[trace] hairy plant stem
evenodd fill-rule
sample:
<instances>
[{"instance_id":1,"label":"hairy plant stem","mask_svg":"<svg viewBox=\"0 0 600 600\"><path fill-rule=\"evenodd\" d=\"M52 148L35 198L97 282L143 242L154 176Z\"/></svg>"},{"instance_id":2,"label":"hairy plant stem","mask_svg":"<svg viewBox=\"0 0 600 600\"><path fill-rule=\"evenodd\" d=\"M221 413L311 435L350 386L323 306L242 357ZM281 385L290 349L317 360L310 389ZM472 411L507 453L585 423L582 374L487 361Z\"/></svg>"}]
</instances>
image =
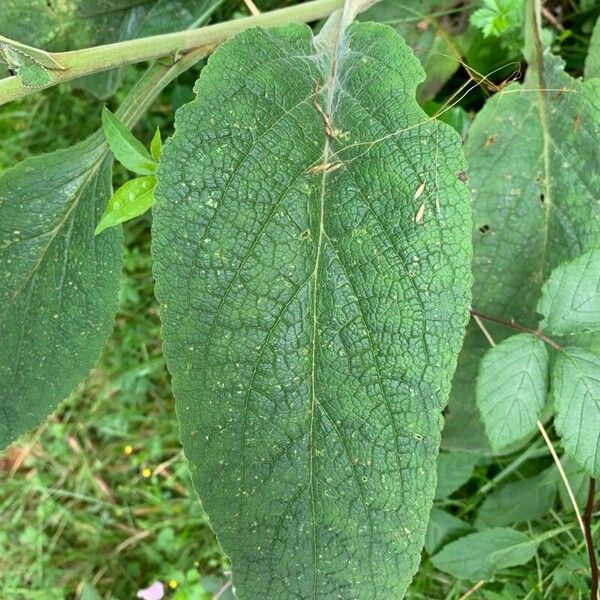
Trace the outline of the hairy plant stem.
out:
<instances>
[{"instance_id":1,"label":"hairy plant stem","mask_svg":"<svg viewBox=\"0 0 600 600\"><path fill-rule=\"evenodd\" d=\"M512 321L507 321L493 316L487 315L473 309L469 310L473 317L493 322L504 326L508 328L526 333L529 333L540 339L558 351L562 351L564 349L553 340L544 334L541 330L537 329L535 330L521 325Z\"/></svg>"},{"instance_id":2,"label":"hairy plant stem","mask_svg":"<svg viewBox=\"0 0 600 600\"><path fill-rule=\"evenodd\" d=\"M591 570L591 576L590 599L595 600L598 596L599 580L599 576L597 560L595 552L591 524L592 526L592 515L594 506L595 492L595 479L590 477L589 484L587 501L583 518L586 543Z\"/></svg>"},{"instance_id":3,"label":"hairy plant stem","mask_svg":"<svg viewBox=\"0 0 600 600\"><path fill-rule=\"evenodd\" d=\"M45 88L84 76L135 63L172 56L175 63L180 56L199 49L207 55L218 45L241 31L253 26L270 27L286 24L292 22L309 22L326 17L344 5L344 0L315 0L305 3L252 16L194 29L143 38L68 52L44 53L49 59L54 61L63 68L48 70L52 77L52 81L46 85L33 88L24 85L16 75L0 80L0 105L13 101ZM38 49L31 50L40 53Z\"/></svg>"}]
</instances>

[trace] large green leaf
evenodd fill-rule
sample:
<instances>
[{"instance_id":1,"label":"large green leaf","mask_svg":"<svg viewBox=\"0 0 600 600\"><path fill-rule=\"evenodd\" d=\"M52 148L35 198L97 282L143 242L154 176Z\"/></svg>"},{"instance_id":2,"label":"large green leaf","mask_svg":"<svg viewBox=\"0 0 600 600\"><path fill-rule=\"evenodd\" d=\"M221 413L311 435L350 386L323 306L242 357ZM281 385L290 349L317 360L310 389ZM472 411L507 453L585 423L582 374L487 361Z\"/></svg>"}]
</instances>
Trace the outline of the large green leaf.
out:
<instances>
[{"instance_id":1,"label":"large green leaf","mask_svg":"<svg viewBox=\"0 0 600 600\"><path fill-rule=\"evenodd\" d=\"M461 174L464 167L458 135L448 126L429 120L415 102L415 90L424 73L403 40L388 26L355 23L340 36L331 22L317 40L306 26L246 31L218 49L198 79L196 100L177 112L175 136L165 146L157 173L153 252L168 364L172 374L183 443L197 490L223 547L232 559L235 585L239 599L400 598L417 567L433 496L441 415L462 337L469 297L470 205Z\"/></svg>"},{"instance_id":2,"label":"large green leaf","mask_svg":"<svg viewBox=\"0 0 600 600\"><path fill-rule=\"evenodd\" d=\"M451 2L442 0L411 0L400 2L396 0L381 0L370 9L361 15L360 19L364 21L374 21L390 25L402 35L421 63L426 73L426 78L418 90L418 100L423 101L433 98L458 69L460 65L460 56L456 56L456 44L453 40L453 34L460 33L467 23L466 19L453 20L451 16L453 12ZM457 12L465 11L462 6Z\"/></svg>"},{"instance_id":3,"label":"large green leaf","mask_svg":"<svg viewBox=\"0 0 600 600\"><path fill-rule=\"evenodd\" d=\"M27 0L3 0L1 9L0 34L20 42L51 51L72 50L132 39L147 35L153 35L200 25L208 20L212 12L224 0ZM113 70L108 72L86 77L79 81L79 85L101 98L107 98L114 93L118 84L120 71Z\"/></svg>"},{"instance_id":4,"label":"large green leaf","mask_svg":"<svg viewBox=\"0 0 600 600\"><path fill-rule=\"evenodd\" d=\"M94 237L94 229L111 193L111 161L107 156L108 150L100 133L71 148L24 161L0 175L0 447L4 447L22 433L40 422L66 397L93 366L111 330L116 310L121 273L122 249L121 231L116 227L101 237Z\"/></svg>"},{"instance_id":5,"label":"large green leaf","mask_svg":"<svg viewBox=\"0 0 600 600\"><path fill-rule=\"evenodd\" d=\"M490 99L477 116L469 130L465 151L469 164L469 184L473 194L474 242L473 277L473 307L482 313L536 327L537 321L536 305L542 285L555 267L600 244L600 154L597 150L600 133L600 80L578 81L564 73L562 62L557 58L546 54L543 87L534 68L530 68L523 84L514 84ZM474 409L474 382L482 352L489 345L476 324L472 322L468 328L452 391L443 445L448 448L485 448L481 444L481 423ZM509 335L510 329L487 322L486 325L497 342Z\"/></svg>"},{"instance_id":6,"label":"large green leaf","mask_svg":"<svg viewBox=\"0 0 600 600\"><path fill-rule=\"evenodd\" d=\"M576 347L570 347L558 354L553 371L552 384L556 413L555 426L562 439L566 452L593 477L600 477L600 447L598 443L600 436L600 356Z\"/></svg>"},{"instance_id":7,"label":"large green leaf","mask_svg":"<svg viewBox=\"0 0 600 600\"><path fill-rule=\"evenodd\" d=\"M486 352L481 361L479 374L476 383L476 401L481 413L487 435L493 450L499 451L529 435L536 430L536 424L544 407L548 390L549 353L544 342L540 339L529 334L519 334L508 338Z\"/></svg>"}]
</instances>

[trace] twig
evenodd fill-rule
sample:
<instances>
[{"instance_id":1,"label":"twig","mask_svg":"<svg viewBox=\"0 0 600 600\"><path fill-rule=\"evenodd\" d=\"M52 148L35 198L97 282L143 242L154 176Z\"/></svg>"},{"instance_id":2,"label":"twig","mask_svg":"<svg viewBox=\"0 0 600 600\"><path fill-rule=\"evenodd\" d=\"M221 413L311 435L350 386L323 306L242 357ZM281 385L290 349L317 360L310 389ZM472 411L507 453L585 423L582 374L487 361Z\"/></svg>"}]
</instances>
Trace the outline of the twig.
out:
<instances>
[{"instance_id":1,"label":"twig","mask_svg":"<svg viewBox=\"0 0 600 600\"><path fill-rule=\"evenodd\" d=\"M558 351L562 351L564 349L553 340L545 335L541 330L537 329L535 330L521 325L512 321L508 321L492 316L487 315L473 309L469 310L473 317L497 323L511 329L523 332L528 333L537 337Z\"/></svg>"},{"instance_id":2,"label":"twig","mask_svg":"<svg viewBox=\"0 0 600 600\"><path fill-rule=\"evenodd\" d=\"M584 523L573 491L557 453L552 442L549 437L545 428L542 423L538 419L537 425L540 432L550 451L565 487L570 500L574 509L582 533L587 540Z\"/></svg>"},{"instance_id":3,"label":"twig","mask_svg":"<svg viewBox=\"0 0 600 600\"><path fill-rule=\"evenodd\" d=\"M565 30L564 26L560 22L547 8L542 6L541 9L542 14L547 21L557 30L560 32L564 32Z\"/></svg>"},{"instance_id":4,"label":"twig","mask_svg":"<svg viewBox=\"0 0 600 600\"><path fill-rule=\"evenodd\" d=\"M598 587L599 577L597 560L595 552L591 527L592 521L592 515L594 506L595 490L595 479L590 477L589 481L588 494L583 520L584 526L584 531L591 571L590 600L596 600L598 596Z\"/></svg>"},{"instance_id":5,"label":"twig","mask_svg":"<svg viewBox=\"0 0 600 600\"><path fill-rule=\"evenodd\" d=\"M251 15L256 16L260 14L260 11L254 3L253 0L243 0Z\"/></svg>"}]
</instances>

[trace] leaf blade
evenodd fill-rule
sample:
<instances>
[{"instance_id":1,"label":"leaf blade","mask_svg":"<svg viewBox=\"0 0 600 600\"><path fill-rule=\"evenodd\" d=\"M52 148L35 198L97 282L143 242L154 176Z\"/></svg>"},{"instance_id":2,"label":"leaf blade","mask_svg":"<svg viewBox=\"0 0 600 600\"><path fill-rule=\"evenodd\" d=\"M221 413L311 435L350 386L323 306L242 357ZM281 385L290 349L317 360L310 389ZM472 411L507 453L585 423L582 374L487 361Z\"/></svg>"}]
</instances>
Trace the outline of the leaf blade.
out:
<instances>
[{"instance_id":1,"label":"leaf blade","mask_svg":"<svg viewBox=\"0 0 600 600\"><path fill-rule=\"evenodd\" d=\"M481 361L480 371L476 383L476 401L481 413L487 436L494 451L499 451L509 445L522 439L535 431L536 425L545 403L548 385L549 355L545 343L541 340L529 334L520 334L510 337L485 353Z\"/></svg>"},{"instance_id":2,"label":"leaf blade","mask_svg":"<svg viewBox=\"0 0 600 600\"><path fill-rule=\"evenodd\" d=\"M544 316L540 324L541 328L552 335L568 335L600 330L600 250L594 249L569 262L562 264L554 270L542 288L540 299L537 308L537 312Z\"/></svg>"},{"instance_id":3,"label":"leaf blade","mask_svg":"<svg viewBox=\"0 0 600 600\"><path fill-rule=\"evenodd\" d=\"M116 191L109 201L108 205L99 222L95 230L96 235L108 228L119 224L137 217L141 215L151 208L154 201L154 189L156 181L155 176L145 176L136 178L127 182Z\"/></svg>"},{"instance_id":4,"label":"leaf blade","mask_svg":"<svg viewBox=\"0 0 600 600\"><path fill-rule=\"evenodd\" d=\"M52 412L94 365L110 333L117 308L122 256L122 233L115 228L102 240L94 240L93 231L102 209L101 202L111 194L111 163L101 136L97 134L74 147L24 161L0 176L0 330L0 414L0 446L4 447Z\"/></svg>"},{"instance_id":5,"label":"leaf blade","mask_svg":"<svg viewBox=\"0 0 600 600\"><path fill-rule=\"evenodd\" d=\"M473 308L483 313L535 328L538 320L535 308L544 282L552 270L564 262L600 245L600 206L594 199L600 196L600 159L594 149L600 136L600 81L596 79L581 82L566 74L558 57L546 54L544 58L544 86L540 86L534 68L522 84L513 84L488 100L471 125L465 146L465 152L469 165L469 183L473 196L473 229L474 261ZM474 438L471 448L489 452L475 406L475 380L481 355L488 345L476 322L468 327L450 400L443 446L448 449L465 447L465 430ZM510 334L505 327L485 323L496 343Z\"/></svg>"},{"instance_id":6,"label":"leaf blade","mask_svg":"<svg viewBox=\"0 0 600 600\"><path fill-rule=\"evenodd\" d=\"M413 98L421 74L408 49L390 29L371 24L351 25L335 60L337 72L329 84L332 56L305 26L246 31L224 45L211 58L196 87L197 99L178 113L176 134L165 146L158 171L153 250L168 364L173 376L183 440L196 486L222 544L233 560L235 586L240 599L295 594L309 598L334 598L341 588L348 597L397 596L404 591L418 562L433 494L440 413L468 302L468 202L464 185L456 175L463 170L458 136L445 126L427 121ZM369 202L368 166L388 173L390 190ZM425 198L434 207L438 191L441 212L415 225L414 213ZM422 481L402 480L401 465L411 463L421 468ZM453 244L453 252L431 255L431 235ZM381 433L380 448L368 459L359 439L374 441ZM400 146L388 128L401 128L404 121L412 124ZM413 165L403 150L418 145L423 164ZM421 169L432 185L415 201L414 192L422 183ZM435 140L443 144L445 161L436 162ZM380 67L390 54L403 69ZM364 153L373 138L385 138L373 153ZM369 291L373 284L389 291L376 299ZM197 139L194 157L186 151L191 139ZM377 118L367 107L387 106ZM344 373L327 384L328 363L332 373ZM389 536L405 524L402 540ZM404 262L405 253L428 260ZM362 407L362 416L351 409L352 399ZM389 340L381 324L388 321ZM355 212L343 205L351 199ZM342 517L349 509L355 518Z\"/></svg>"},{"instance_id":7,"label":"leaf blade","mask_svg":"<svg viewBox=\"0 0 600 600\"><path fill-rule=\"evenodd\" d=\"M105 137L110 148L115 158L129 170L140 175L154 175L156 167L154 160L148 151L140 141L134 137L124 124L109 110L105 107L102 112L102 124Z\"/></svg>"},{"instance_id":8,"label":"leaf blade","mask_svg":"<svg viewBox=\"0 0 600 600\"><path fill-rule=\"evenodd\" d=\"M600 357L581 348L569 347L558 355L553 370L553 392L556 412L555 423L557 431L560 435L567 453L593 477L600 477L600 449L597 443L600 433Z\"/></svg>"}]
</instances>

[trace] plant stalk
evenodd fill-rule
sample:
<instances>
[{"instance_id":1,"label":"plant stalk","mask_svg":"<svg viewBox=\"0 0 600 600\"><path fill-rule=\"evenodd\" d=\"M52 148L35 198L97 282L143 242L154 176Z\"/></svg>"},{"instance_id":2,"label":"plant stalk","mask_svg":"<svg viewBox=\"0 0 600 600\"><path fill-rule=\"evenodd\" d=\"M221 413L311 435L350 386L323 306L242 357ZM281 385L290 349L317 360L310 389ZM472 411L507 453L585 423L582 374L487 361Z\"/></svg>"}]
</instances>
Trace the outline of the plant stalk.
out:
<instances>
[{"instance_id":1,"label":"plant stalk","mask_svg":"<svg viewBox=\"0 0 600 600\"><path fill-rule=\"evenodd\" d=\"M334 11L343 7L345 0L314 0L300 4L248 17L215 24L199 28L137 39L68 52L44 53L52 60L56 61L62 68L48 71L54 79L46 85L33 88L24 85L16 75L0 80L0 105L16 100L35 92L58 84L92 74L131 64L172 56L174 61L180 56L195 50L201 50L208 55L217 45L249 27L259 26L268 28L293 22L311 22L328 16Z\"/></svg>"}]
</instances>

